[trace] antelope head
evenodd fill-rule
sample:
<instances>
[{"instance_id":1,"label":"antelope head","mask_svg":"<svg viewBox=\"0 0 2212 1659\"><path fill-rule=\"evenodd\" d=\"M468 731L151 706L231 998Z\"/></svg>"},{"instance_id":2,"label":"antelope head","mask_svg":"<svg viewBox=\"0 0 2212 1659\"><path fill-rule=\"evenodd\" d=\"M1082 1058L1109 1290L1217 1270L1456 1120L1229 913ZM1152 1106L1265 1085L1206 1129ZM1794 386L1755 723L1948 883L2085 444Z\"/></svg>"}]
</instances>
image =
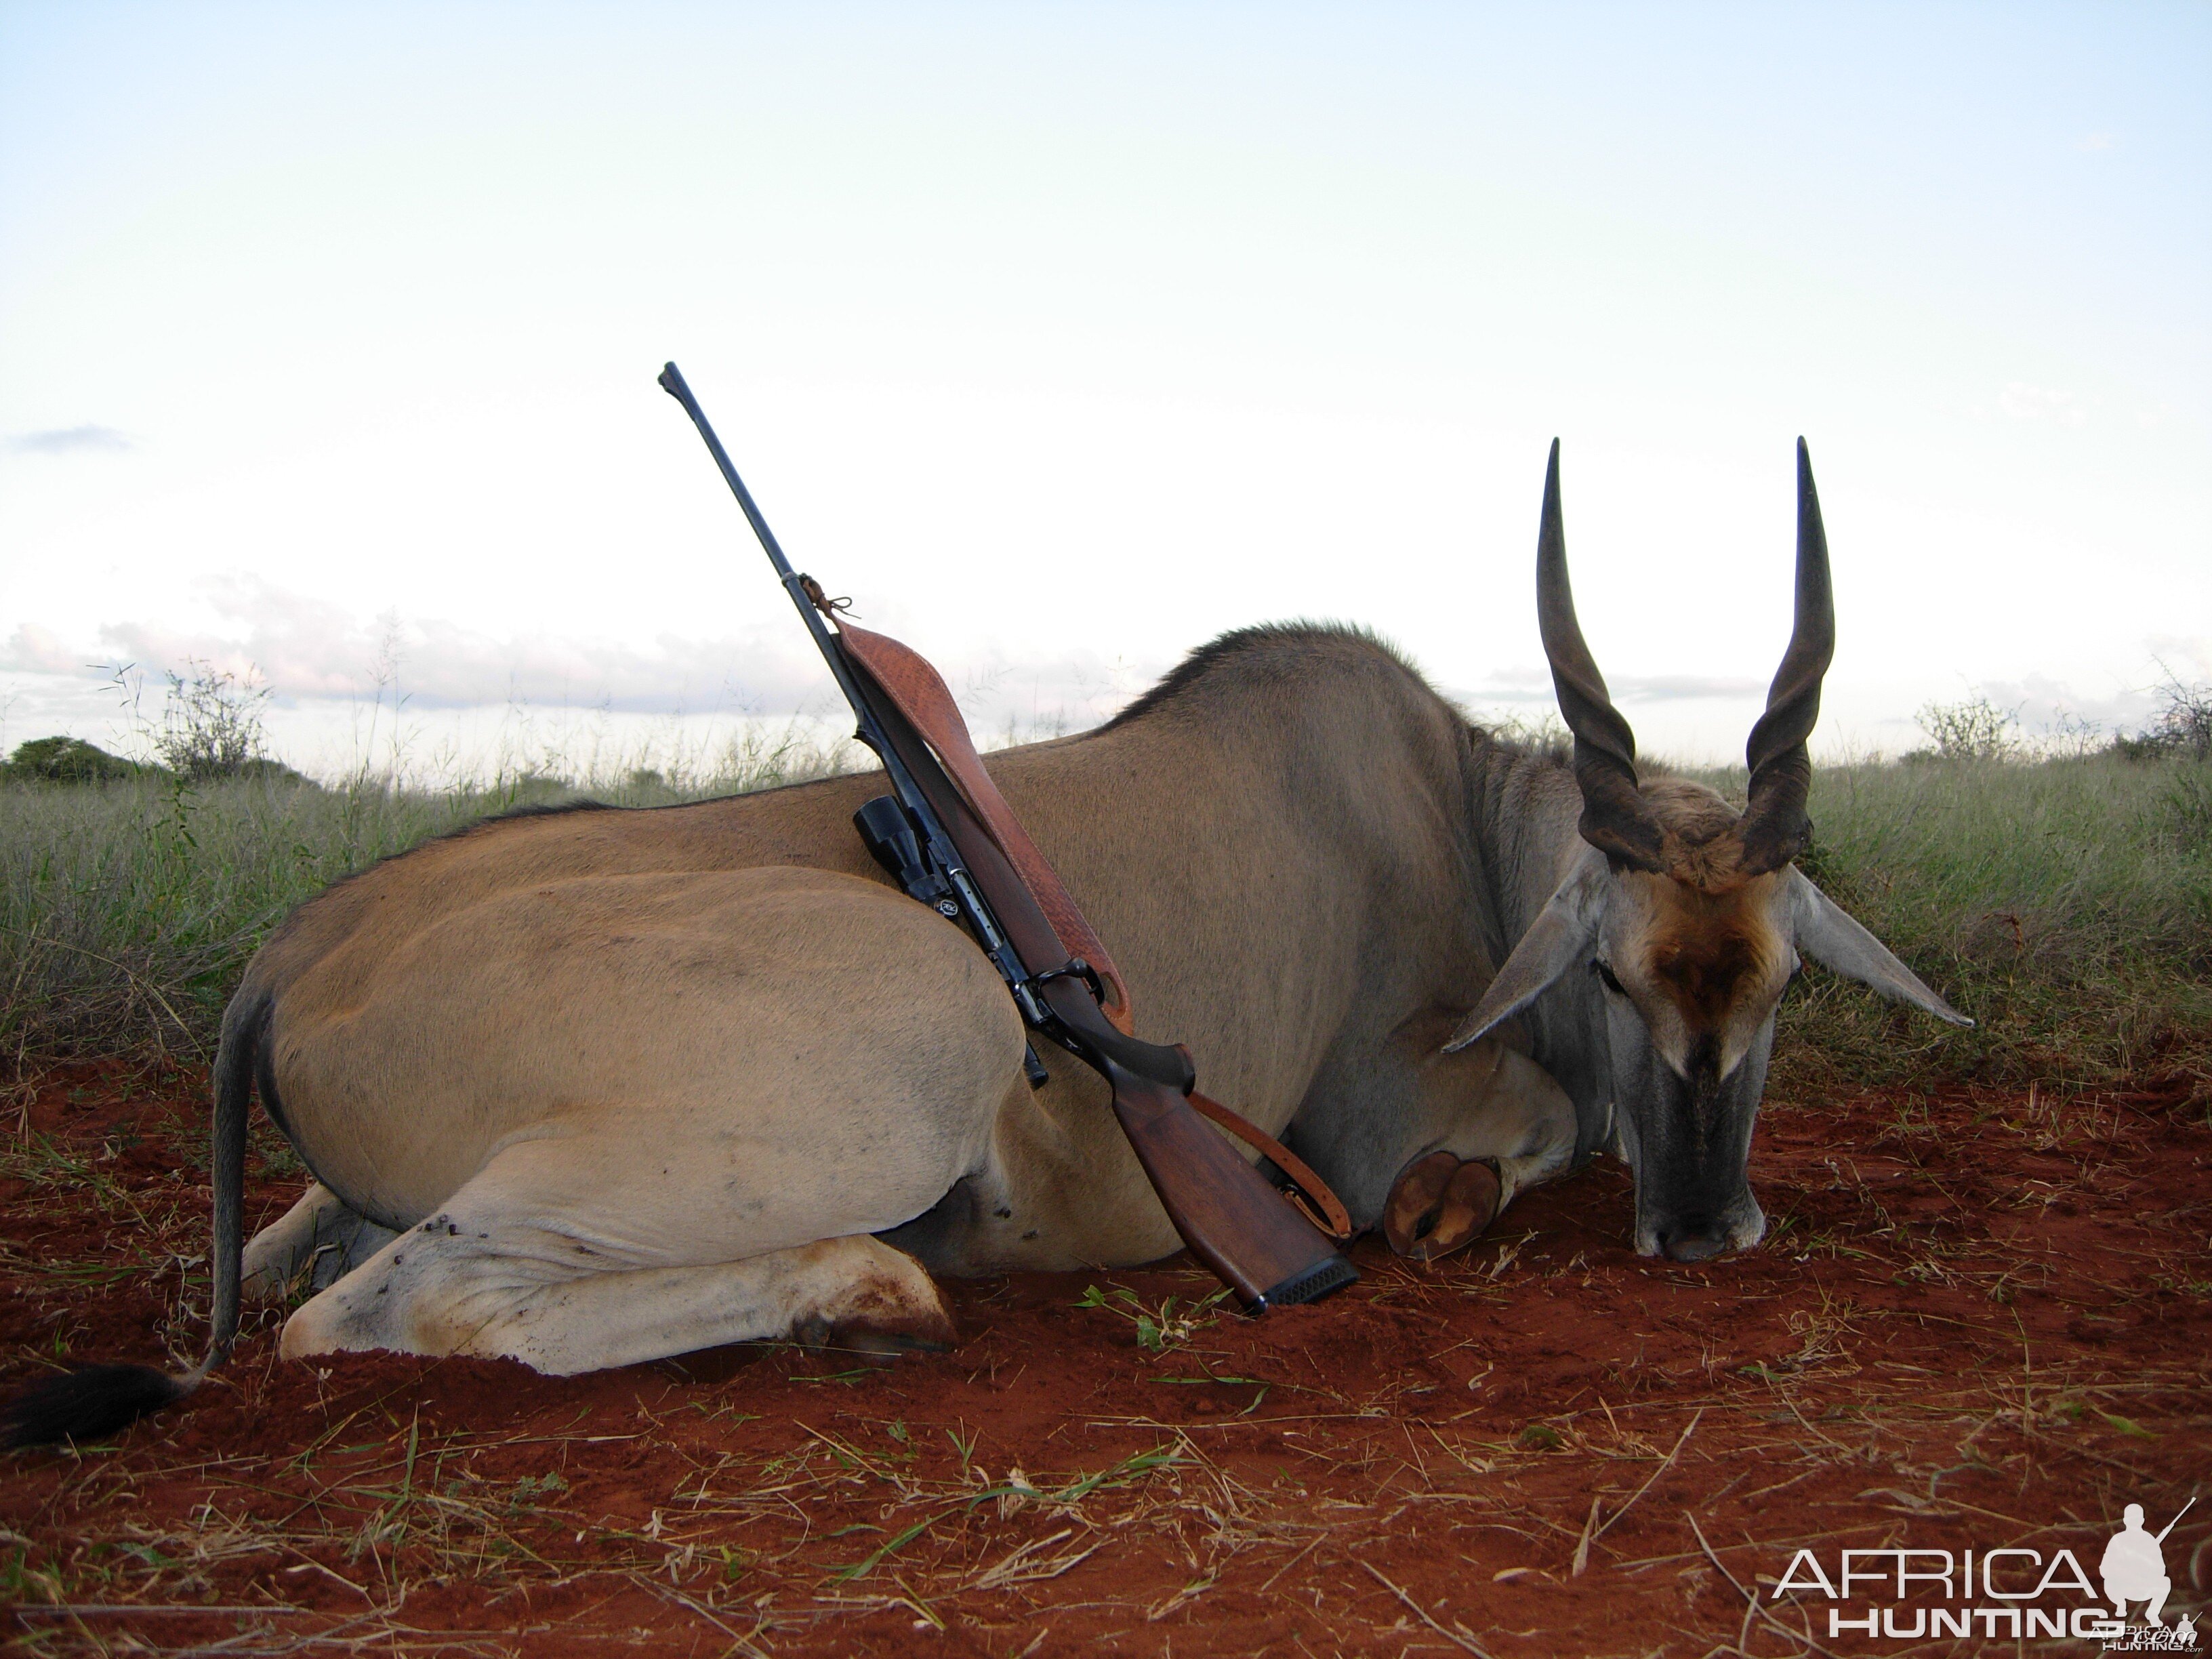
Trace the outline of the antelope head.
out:
<instances>
[{"instance_id":1,"label":"antelope head","mask_svg":"<svg viewBox=\"0 0 2212 1659\"><path fill-rule=\"evenodd\" d=\"M1608 1058L1614 1149L1634 1171L1638 1252L1693 1261L1759 1243L1766 1225L1747 1179L1751 1134L1765 1080L1778 1001L1805 957L1954 1024L1970 1024L1794 866L1809 838L1808 748L1834 641L1827 550L1807 449L1798 444L1798 537L1794 632L1747 746L1748 801L1740 815L1711 790L1679 779L1638 779L1632 729L1613 702L1577 621L1566 564L1555 440L1547 471L1538 553L1539 620L1561 712L1574 737L1573 769L1583 798L1578 834L1586 844L1447 1049L1470 1045L1571 974L1588 973L1602 987L1575 1039Z\"/></svg>"}]
</instances>

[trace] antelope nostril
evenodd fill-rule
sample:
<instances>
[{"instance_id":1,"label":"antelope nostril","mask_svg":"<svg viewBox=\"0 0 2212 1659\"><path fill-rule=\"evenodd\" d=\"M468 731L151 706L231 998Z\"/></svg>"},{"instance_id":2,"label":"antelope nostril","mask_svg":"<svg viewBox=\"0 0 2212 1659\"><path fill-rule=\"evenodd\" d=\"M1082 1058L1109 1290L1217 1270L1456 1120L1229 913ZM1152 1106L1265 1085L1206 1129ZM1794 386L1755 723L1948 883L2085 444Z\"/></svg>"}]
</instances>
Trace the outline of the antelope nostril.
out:
<instances>
[{"instance_id":1,"label":"antelope nostril","mask_svg":"<svg viewBox=\"0 0 2212 1659\"><path fill-rule=\"evenodd\" d=\"M1700 1220L1662 1229L1660 1240L1662 1250L1668 1259L1682 1262L1699 1262L1723 1253L1729 1247L1724 1231Z\"/></svg>"}]
</instances>

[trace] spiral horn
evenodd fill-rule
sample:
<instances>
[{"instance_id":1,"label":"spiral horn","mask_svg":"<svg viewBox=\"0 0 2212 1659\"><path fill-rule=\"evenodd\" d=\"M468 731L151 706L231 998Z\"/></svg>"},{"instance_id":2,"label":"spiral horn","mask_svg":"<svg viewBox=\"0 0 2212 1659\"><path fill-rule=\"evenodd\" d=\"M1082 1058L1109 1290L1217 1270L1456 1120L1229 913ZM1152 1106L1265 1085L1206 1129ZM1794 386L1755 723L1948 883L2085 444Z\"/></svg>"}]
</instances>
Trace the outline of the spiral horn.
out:
<instances>
[{"instance_id":1,"label":"spiral horn","mask_svg":"<svg viewBox=\"0 0 2212 1659\"><path fill-rule=\"evenodd\" d=\"M1632 730L1610 701L1609 692L1579 629L1567 568L1559 479L1559 444L1556 438L1551 449L1545 489L1537 561L1537 592L1540 629L1562 715L1574 737L1573 768L1584 802L1577 829L1584 840L1618 863L1651 872L1662 869L1662 830L1638 787Z\"/></svg>"}]
</instances>

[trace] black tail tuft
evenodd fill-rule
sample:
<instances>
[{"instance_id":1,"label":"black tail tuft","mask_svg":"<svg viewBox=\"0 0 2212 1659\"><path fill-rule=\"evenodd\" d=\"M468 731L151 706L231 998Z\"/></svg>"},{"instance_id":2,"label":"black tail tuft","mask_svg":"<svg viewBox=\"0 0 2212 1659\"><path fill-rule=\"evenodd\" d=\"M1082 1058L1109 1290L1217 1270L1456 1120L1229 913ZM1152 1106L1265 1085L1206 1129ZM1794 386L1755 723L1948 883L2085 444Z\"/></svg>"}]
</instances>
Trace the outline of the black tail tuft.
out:
<instances>
[{"instance_id":1,"label":"black tail tuft","mask_svg":"<svg viewBox=\"0 0 2212 1659\"><path fill-rule=\"evenodd\" d=\"M0 1448L9 1449L97 1440L194 1393L206 1376L228 1356L239 1328L241 1275L244 1167L248 1111L257 1054L264 1044L272 1006L268 994L240 992L228 1006L214 1068L215 1096L211 1144L214 1220L210 1346L202 1365L179 1376L131 1364L94 1364L39 1382L0 1406Z\"/></svg>"},{"instance_id":2,"label":"black tail tuft","mask_svg":"<svg viewBox=\"0 0 2212 1659\"><path fill-rule=\"evenodd\" d=\"M103 1364L87 1366L46 1379L21 1392L0 1411L0 1442L10 1449L70 1442L88 1442L109 1435L146 1414L183 1399L197 1388L197 1377L179 1377L149 1367L125 1364Z\"/></svg>"}]
</instances>

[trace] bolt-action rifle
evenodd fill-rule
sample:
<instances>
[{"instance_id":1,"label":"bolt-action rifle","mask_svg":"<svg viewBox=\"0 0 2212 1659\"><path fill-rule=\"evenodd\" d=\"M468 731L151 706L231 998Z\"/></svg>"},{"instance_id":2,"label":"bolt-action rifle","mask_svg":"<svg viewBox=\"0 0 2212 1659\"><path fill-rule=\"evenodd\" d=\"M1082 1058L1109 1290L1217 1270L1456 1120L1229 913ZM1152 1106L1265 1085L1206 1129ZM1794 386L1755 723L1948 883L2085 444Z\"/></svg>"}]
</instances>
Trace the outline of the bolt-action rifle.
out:
<instances>
[{"instance_id":1,"label":"bolt-action rifle","mask_svg":"<svg viewBox=\"0 0 2212 1659\"><path fill-rule=\"evenodd\" d=\"M896 641L853 626L811 577L794 571L674 363L658 380L691 417L854 713L858 738L881 758L892 790L860 807L854 823L872 854L907 893L967 928L1000 975L1029 1028L1098 1072L1110 1085L1116 1115L1176 1229L1196 1256L1234 1291L1248 1312L1316 1299L1356 1280L1358 1273L1322 1229L1349 1237L1342 1206L1297 1159L1228 1111L1194 1094L1195 1072L1188 1049L1140 1042L1129 1034L1129 998L1104 951L983 770L949 692L927 661ZM1194 1104L1262 1148L1303 1191L1304 1203L1276 1188L1201 1119ZM1048 1079L1033 1048L1024 1059L1033 1087Z\"/></svg>"}]
</instances>

